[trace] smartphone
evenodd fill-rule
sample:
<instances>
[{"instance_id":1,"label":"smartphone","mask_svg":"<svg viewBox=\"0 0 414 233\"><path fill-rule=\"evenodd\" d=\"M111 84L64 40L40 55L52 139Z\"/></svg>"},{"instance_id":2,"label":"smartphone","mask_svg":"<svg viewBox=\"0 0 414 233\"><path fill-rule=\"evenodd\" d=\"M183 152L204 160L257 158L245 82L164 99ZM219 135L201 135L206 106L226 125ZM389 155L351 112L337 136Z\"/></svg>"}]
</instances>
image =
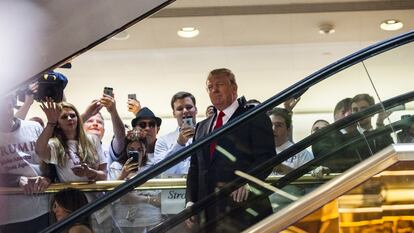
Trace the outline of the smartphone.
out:
<instances>
[{"instance_id":1,"label":"smartphone","mask_svg":"<svg viewBox=\"0 0 414 233\"><path fill-rule=\"evenodd\" d=\"M137 151L128 151L128 157L133 159L132 160L131 162L134 163L138 163L139 161L140 153Z\"/></svg>"},{"instance_id":2,"label":"smartphone","mask_svg":"<svg viewBox=\"0 0 414 233\"><path fill-rule=\"evenodd\" d=\"M104 87L104 94L108 95L112 97L114 97L113 92L113 88L109 87Z\"/></svg>"},{"instance_id":3,"label":"smartphone","mask_svg":"<svg viewBox=\"0 0 414 233\"><path fill-rule=\"evenodd\" d=\"M73 172L74 171L79 171L83 169L82 166L83 165L75 165L71 168Z\"/></svg>"},{"instance_id":4,"label":"smartphone","mask_svg":"<svg viewBox=\"0 0 414 233\"><path fill-rule=\"evenodd\" d=\"M137 94L128 94L128 99L130 99L137 100L136 95Z\"/></svg>"},{"instance_id":5,"label":"smartphone","mask_svg":"<svg viewBox=\"0 0 414 233\"><path fill-rule=\"evenodd\" d=\"M190 127L194 128L193 117L191 116L184 116L183 119L183 124L184 124Z\"/></svg>"}]
</instances>

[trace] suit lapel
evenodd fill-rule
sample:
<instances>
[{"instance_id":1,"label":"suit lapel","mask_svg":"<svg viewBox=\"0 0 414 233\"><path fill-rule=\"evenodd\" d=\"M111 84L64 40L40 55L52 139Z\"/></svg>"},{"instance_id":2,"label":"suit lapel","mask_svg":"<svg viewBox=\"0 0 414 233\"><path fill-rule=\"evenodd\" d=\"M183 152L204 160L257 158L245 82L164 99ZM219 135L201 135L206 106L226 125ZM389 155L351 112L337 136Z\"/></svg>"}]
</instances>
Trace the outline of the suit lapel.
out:
<instances>
[{"instance_id":1,"label":"suit lapel","mask_svg":"<svg viewBox=\"0 0 414 233\"><path fill-rule=\"evenodd\" d=\"M233 119L244 113L245 109L243 108L245 107L239 106L230 118L229 121L235 120Z\"/></svg>"},{"instance_id":2,"label":"suit lapel","mask_svg":"<svg viewBox=\"0 0 414 233\"><path fill-rule=\"evenodd\" d=\"M199 123L199 127L196 139L200 139L210 134L211 129L214 122L215 116L215 115L211 117L210 117ZM201 153L206 165L209 166L210 162L209 151L209 146L205 146L200 149L199 153Z\"/></svg>"}]
</instances>

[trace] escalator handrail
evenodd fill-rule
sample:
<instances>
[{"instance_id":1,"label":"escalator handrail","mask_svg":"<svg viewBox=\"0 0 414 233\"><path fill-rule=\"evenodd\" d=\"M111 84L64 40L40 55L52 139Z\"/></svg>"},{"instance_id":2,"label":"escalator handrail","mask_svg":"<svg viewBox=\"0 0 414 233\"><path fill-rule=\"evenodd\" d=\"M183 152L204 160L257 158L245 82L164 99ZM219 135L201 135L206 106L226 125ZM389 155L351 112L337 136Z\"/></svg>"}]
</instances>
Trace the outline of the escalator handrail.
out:
<instances>
[{"instance_id":1,"label":"escalator handrail","mask_svg":"<svg viewBox=\"0 0 414 233\"><path fill-rule=\"evenodd\" d=\"M200 140L195 142L190 146L179 151L173 155L163 160L156 166L150 168L135 177L128 182L119 186L109 194L105 195L94 202L89 204L74 212L65 219L47 228L43 232L48 232L61 230L65 227L74 223L77 219L90 214L115 200L133 190L134 187L141 185L150 179L160 174L166 170L177 164L207 143L212 141L219 136L233 129L244 122L255 117L265 112L274 106L282 103L295 93L297 93L310 87L340 71L357 63L368 58L413 41L414 39L414 30L395 37L378 43L361 50L327 66L312 74L281 92L275 95L253 109L238 117L233 121L228 123L223 127Z\"/></svg>"}]
</instances>

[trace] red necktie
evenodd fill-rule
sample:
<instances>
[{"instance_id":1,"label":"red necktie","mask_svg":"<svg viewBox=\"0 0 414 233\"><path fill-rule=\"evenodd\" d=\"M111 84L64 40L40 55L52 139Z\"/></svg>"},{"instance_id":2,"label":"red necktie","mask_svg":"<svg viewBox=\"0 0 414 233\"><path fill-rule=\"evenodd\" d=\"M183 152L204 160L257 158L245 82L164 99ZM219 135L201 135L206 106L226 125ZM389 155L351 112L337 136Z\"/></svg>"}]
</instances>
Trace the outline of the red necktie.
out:
<instances>
[{"instance_id":1,"label":"red necktie","mask_svg":"<svg viewBox=\"0 0 414 233\"><path fill-rule=\"evenodd\" d=\"M218 115L218 116L215 127L214 127L213 131L219 128L223 125L223 116L225 116L224 112L220 111ZM212 161L213 157L217 143L217 141L213 141L210 145L210 158Z\"/></svg>"}]
</instances>

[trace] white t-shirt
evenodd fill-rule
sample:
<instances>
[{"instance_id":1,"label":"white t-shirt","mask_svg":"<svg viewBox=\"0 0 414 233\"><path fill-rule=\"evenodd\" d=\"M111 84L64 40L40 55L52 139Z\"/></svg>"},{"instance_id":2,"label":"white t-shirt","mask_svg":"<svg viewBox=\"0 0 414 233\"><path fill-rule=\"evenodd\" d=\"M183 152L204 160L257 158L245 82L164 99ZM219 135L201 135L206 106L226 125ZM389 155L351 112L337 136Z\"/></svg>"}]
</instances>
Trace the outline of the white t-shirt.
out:
<instances>
[{"instance_id":1,"label":"white t-shirt","mask_svg":"<svg viewBox=\"0 0 414 233\"><path fill-rule=\"evenodd\" d=\"M65 166L58 165L58 157L62 155L58 155L58 146L55 142L50 140L49 142L49 146L51 150L51 156L49 161L45 162L53 164L56 166L56 171L60 182L86 181L88 181L88 177L79 177L73 173L72 169L75 165L79 165L82 163L77 150L78 142L75 140L69 140L66 142L67 146L67 150L65 153ZM101 145L99 141L93 135L87 134L88 139L94 144L98 154L98 161L94 164L88 164L91 168L97 169L100 164L107 164L106 159L102 151Z\"/></svg>"},{"instance_id":2,"label":"white t-shirt","mask_svg":"<svg viewBox=\"0 0 414 233\"><path fill-rule=\"evenodd\" d=\"M309 151L306 149L301 151L295 155L283 162L283 164L295 169L301 166L314 158L313 154ZM276 149L277 155L291 146L294 145L292 142L288 141L278 147L276 147Z\"/></svg>"},{"instance_id":3,"label":"white t-shirt","mask_svg":"<svg viewBox=\"0 0 414 233\"><path fill-rule=\"evenodd\" d=\"M185 146L178 144L177 141L179 134L179 127L176 130L167 134L163 136L158 139L155 145L154 156L154 162L157 163L166 158L170 156L179 150L184 148L192 143L192 138L187 142ZM190 162L190 156L188 158L179 163L171 168L162 173L167 176L176 175L183 175L188 173Z\"/></svg>"},{"instance_id":4,"label":"white t-shirt","mask_svg":"<svg viewBox=\"0 0 414 233\"><path fill-rule=\"evenodd\" d=\"M42 131L42 127L36 122L21 120L20 128L12 132L0 132L0 174L12 174L30 177L41 175L39 167L39 159L35 152L35 143ZM2 210L0 212L0 225L31 220L40 216L48 212L48 195L0 195L0 205Z\"/></svg>"}]
</instances>

